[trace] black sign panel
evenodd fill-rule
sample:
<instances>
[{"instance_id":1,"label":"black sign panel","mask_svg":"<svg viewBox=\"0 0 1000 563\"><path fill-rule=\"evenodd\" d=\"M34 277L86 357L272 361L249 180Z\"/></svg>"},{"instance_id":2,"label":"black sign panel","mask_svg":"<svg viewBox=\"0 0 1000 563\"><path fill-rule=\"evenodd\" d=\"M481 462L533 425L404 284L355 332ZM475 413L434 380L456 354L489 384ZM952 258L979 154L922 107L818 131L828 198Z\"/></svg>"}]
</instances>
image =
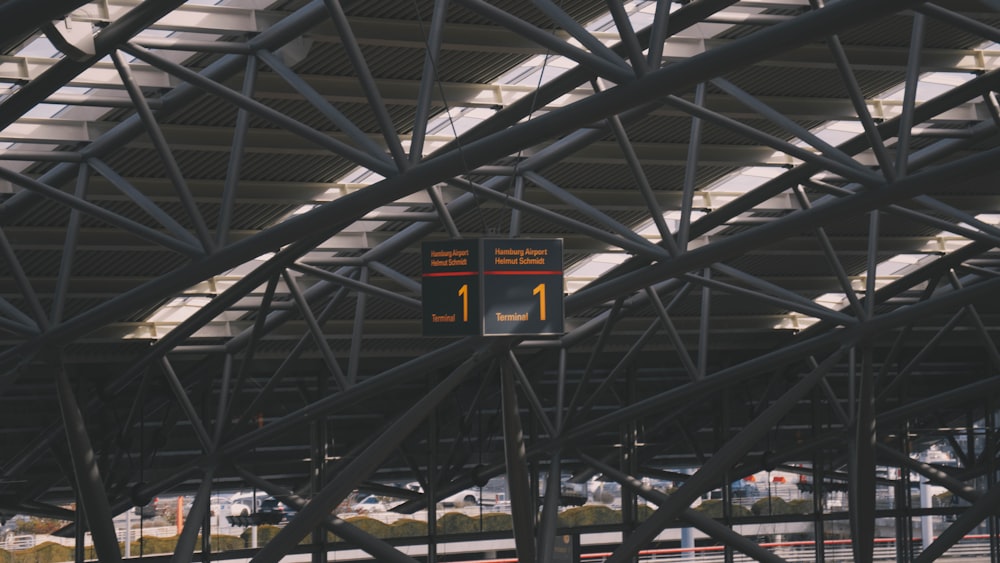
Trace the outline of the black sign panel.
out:
<instances>
[{"instance_id":1,"label":"black sign panel","mask_svg":"<svg viewBox=\"0 0 1000 563\"><path fill-rule=\"evenodd\" d=\"M484 335L549 335L560 334L564 331L562 250L562 239L483 239L482 244L483 298Z\"/></svg>"},{"instance_id":2,"label":"black sign panel","mask_svg":"<svg viewBox=\"0 0 1000 563\"><path fill-rule=\"evenodd\" d=\"M422 250L423 333L428 336L499 335L561 335L564 330L562 253L562 239L459 239L424 243Z\"/></svg>"},{"instance_id":3,"label":"black sign panel","mask_svg":"<svg viewBox=\"0 0 1000 563\"><path fill-rule=\"evenodd\" d=\"M480 249L478 240L460 239L424 243L422 249L423 273L422 279L423 333L428 336L455 335L481 335Z\"/></svg>"}]
</instances>

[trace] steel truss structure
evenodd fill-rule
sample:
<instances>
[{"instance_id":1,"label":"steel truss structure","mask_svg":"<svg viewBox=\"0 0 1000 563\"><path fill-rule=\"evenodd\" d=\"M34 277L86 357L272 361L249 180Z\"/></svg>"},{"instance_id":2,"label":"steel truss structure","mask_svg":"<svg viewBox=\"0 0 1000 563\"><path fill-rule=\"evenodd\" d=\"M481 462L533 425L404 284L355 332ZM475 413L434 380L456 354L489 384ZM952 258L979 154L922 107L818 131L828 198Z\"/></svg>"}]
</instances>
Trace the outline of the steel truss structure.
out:
<instances>
[{"instance_id":1,"label":"steel truss structure","mask_svg":"<svg viewBox=\"0 0 1000 563\"><path fill-rule=\"evenodd\" d=\"M935 510L912 506L910 474L944 487L964 503L948 509L956 518L926 549L900 541L900 561L932 561L985 521L997 530L997 426L1000 257L997 253L1000 163L997 51L1000 19L989 2L710 0L679 2L437 0L422 2L312 0L206 5L178 1L10 2L4 3L0 159L6 194L0 206L0 334L0 513L57 517L91 533L100 561L122 559L111 516L171 489L195 495L174 559L191 559L215 487L257 486L301 510L252 560L277 562L313 533L315 561L325 558L325 527L383 561L414 561L400 550L329 514L356 489L376 490L409 500L396 510L434 509L434 500L506 474L519 561L551 561L558 497L537 493L539 475L602 476L623 485L622 541L608 561L630 561L666 527L693 526L732 550L768 562L783 558L731 530L733 516L714 520L688 508L696 498L758 471L777 468L809 474L819 499L824 487L848 488L849 513L812 512L817 538L835 521L849 522L856 562L872 561L877 519L895 518L899 538L912 540L912 520ZM574 278L565 300L567 332L556 338L421 338L420 242L486 236L563 237L570 272L611 256L615 266ZM749 166L774 170L767 180L737 193L710 187ZM900 468L893 507L876 504L877 466ZM950 447L958 467L940 468L910 456L935 442ZM828 121L855 123L857 134L831 142L816 131ZM47 58L21 52L24 43L43 34L60 53ZM682 484L669 494L642 486L642 477L668 477ZM953 76L928 94L917 89L929 71ZM501 85L496 79L525 63L530 81ZM885 275L883 263L904 254L911 267ZM650 518L638 519L638 497L657 504ZM422 484L420 495L387 485L411 481ZM902 84L896 105L879 97Z\"/></svg>"}]
</instances>

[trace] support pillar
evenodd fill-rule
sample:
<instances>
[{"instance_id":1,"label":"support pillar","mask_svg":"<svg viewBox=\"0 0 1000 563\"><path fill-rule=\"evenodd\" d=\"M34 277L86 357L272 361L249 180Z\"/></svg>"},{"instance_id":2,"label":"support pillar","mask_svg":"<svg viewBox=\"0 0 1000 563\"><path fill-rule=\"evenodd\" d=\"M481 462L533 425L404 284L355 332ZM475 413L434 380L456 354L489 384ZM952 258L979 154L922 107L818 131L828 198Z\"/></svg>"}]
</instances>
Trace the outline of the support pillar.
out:
<instances>
[{"instance_id":1,"label":"support pillar","mask_svg":"<svg viewBox=\"0 0 1000 563\"><path fill-rule=\"evenodd\" d=\"M320 418L312 423L311 482L313 492L321 490L323 486L325 458L326 454L325 448L326 440L326 424L324 419ZM327 532L323 526L317 525L311 533L312 552L311 557L312 563L327 563Z\"/></svg>"},{"instance_id":2,"label":"support pillar","mask_svg":"<svg viewBox=\"0 0 1000 563\"><path fill-rule=\"evenodd\" d=\"M326 420L323 416L312 422L311 429L311 491L320 491L324 485L325 475L326 445L328 441ZM318 525L311 532L312 548L311 563L327 563L327 531L323 526ZM320 396L325 396L328 391L328 375L321 370L317 383L317 389Z\"/></svg>"},{"instance_id":3,"label":"support pillar","mask_svg":"<svg viewBox=\"0 0 1000 563\"><path fill-rule=\"evenodd\" d=\"M511 509L516 549L517 555L520 563L535 563L534 527L535 523L534 503L532 498L534 487L529 481L525 447L518 409L514 379L511 366L503 365L501 369L501 383L503 414L505 453L506 457L508 485L511 493Z\"/></svg>"},{"instance_id":4,"label":"support pillar","mask_svg":"<svg viewBox=\"0 0 1000 563\"><path fill-rule=\"evenodd\" d=\"M78 513L82 509L93 539L96 552L99 560L112 563L121 561L121 555L114 526L110 507L98 466L96 456L87 433L83 417L78 405L67 373L62 365L57 365L55 371L57 393L71 457L74 483L81 502L77 509Z\"/></svg>"},{"instance_id":5,"label":"support pillar","mask_svg":"<svg viewBox=\"0 0 1000 563\"><path fill-rule=\"evenodd\" d=\"M685 527L681 529L681 546L684 550L682 558L686 560L693 560L695 555L694 550L695 545L694 534L694 529L690 527Z\"/></svg>"},{"instance_id":6,"label":"support pillar","mask_svg":"<svg viewBox=\"0 0 1000 563\"><path fill-rule=\"evenodd\" d=\"M875 435L874 396L871 349L867 348L862 351L862 369L852 442L849 471L850 517L854 556L855 561L862 563L871 563L874 556L875 512L875 462L874 457Z\"/></svg>"},{"instance_id":7,"label":"support pillar","mask_svg":"<svg viewBox=\"0 0 1000 563\"><path fill-rule=\"evenodd\" d=\"M984 440L983 455L987 464L987 482L986 489L991 490L996 486L997 478L996 458L997 452L994 428L996 421L991 399L987 398L985 402L984 431ZM995 511L988 516L988 529L990 540L990 563L996 563L1000 558L1000 538L997 537L1000 530L1000 522Z\"/></svg>"},{"instance_id":8,"label":"support pillar","mask_svg":"<svg viewBox=\"0 0 1000 563\"><path fill-rule=\"evenodd\" d=\"M921 550L926 550L930 545L933 540L934 533L933 520L933 516L926 514L920 516L921 538ZM921 509L928 509L932 507L932 496L930 492L930 481L925 477L921 477L919 488ZM904 467L901 471L908 471Z\"/></svg>"},{"instance_id":9,"label":"support pillar","mask_svg":"<svg viewBox=\"0 0 1000 563\"><path fill-rule=\"evenodd\" d=\"M824 496L823 467L824 461L822 448L818 448L814 453L812 463L812 476L813 516L814 556L815 563L825 563L825 535L823 515L824 511L823 494ZM822 392L817 390L813 394L813 418L812 422L814 438L818 438L821 433L820 409Z\"/></svg>"},{"instance_id":10,"label":"support pillar","mask_svg":"<svg viewBox=\"0 0 1000 563\"><path fill-rule=\"evenodd\" d=\"M438 518L436 497L437 497L438 468L437 461L439 456L438 445L437 410L434 410L428 418L428 438L430 449L427 464L427 489L426 493L428 517L428 530L427 563L437 563L437 522ZM428 385L434 384L429 380Z\"/></svg>"}]
</instances>

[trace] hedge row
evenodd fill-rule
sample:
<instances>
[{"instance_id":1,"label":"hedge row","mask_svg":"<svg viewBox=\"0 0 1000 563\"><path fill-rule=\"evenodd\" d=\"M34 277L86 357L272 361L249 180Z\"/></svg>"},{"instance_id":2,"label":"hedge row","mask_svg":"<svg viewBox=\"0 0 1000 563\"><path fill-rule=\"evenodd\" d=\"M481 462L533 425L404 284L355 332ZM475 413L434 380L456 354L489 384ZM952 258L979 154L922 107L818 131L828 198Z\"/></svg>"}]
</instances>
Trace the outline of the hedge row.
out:
<instances>
[{"instance_id":1,"label":"hedge row","mask_svg":"<svg viewBox=\"0 0 1000 563\"><path fill-rule=\"evenodd\" d=\"M443 536L469 533L510 531L512 527L512 515L503 513L489 513L473 517L458 513L447 513L438 519L437 534ZM402 518L391 525L363 515L346 520L352 525L373 536L384 539L418 537L427 535L427 522ZM621 524L622 512L603 505L586 505L567 509L558 515L558 526L566 528L574 528ZM46 543L27 550L12 552L0 550L0 563L53 563L74 560L74 548L50 543ZM810 501L788 503L778 497L757 501L750 510L738 505L732 507L733 517L772 514L808 514L813 509ZM132 555L173 553L178 537L165 538L149 537L131 544ZM250 529L239 536L212 536L211 547L213 552L242 549L250 545ZM265 525L257 527L257 545L265 545L282 529L276 526ZM718 500L704 501L696 510L720 519L723 513L722 503ZM647 519L653 510L647 506L638 506L639 521ZM86 549L86 559L96 559L95 551L91 547ZM328 542L341 542L341 538L329 532ZM308 535L302 540L303 544L311 543L312 537ZM200 537L195 546L201 546Z\"/></svg>"},{"instance_id":2,"label":"hedge row","mask_svg":"<svg viewBox=\"0 0 1000 563\"><path fill-rule=\"evenodd\" d=\"M0 550L0 563L53 563L74 561L76 551L73 547L47 542L26 550L10 551ZM156 554L173 553L178 537L147 537L131 543L131 554L137 557L140 553L149 554ZM211 548L213 552L219 552L245 548L249 545L244 537L214 535L211 539ZM96 551L92 545L84 548L84 556L88 561L97 559ZM200 535L195 545L200 550L201 542ZM120 543L119 547L124 553L124 545Z\"/></svg>"},{"instance_id":3,"label":"hedge row","mask_svg":"<svg viewBox=\"0 0 1000 563\"><path fill-rule=\"evenodd\" d=\"M755 502L751 508L751 512L755 515L773 515L796 514L809 514L813 513L813 503L812 499L798 499L787 502L779 497L765 497Z\"/></svg>"}]
</instances>

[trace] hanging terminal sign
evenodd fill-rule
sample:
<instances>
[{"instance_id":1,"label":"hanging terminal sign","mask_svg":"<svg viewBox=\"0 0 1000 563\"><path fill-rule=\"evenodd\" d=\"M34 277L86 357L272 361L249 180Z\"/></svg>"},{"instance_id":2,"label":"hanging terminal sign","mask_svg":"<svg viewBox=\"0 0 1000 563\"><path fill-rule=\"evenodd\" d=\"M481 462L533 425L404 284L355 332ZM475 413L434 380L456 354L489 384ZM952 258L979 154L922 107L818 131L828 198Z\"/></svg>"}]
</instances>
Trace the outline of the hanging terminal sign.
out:
<instances>
[{"instance_id":1,"label":"hanging terminal sign","mask_svg":"<svg viewBox=\"0 0 1000 563\"><path fill-rule=\"evenodd\" d=\"M429 336L456 335L560 335L564 330L562 249L562 239L459 239L424 243L422 251L423 334Z\"/></svg>"}]
</instances>

